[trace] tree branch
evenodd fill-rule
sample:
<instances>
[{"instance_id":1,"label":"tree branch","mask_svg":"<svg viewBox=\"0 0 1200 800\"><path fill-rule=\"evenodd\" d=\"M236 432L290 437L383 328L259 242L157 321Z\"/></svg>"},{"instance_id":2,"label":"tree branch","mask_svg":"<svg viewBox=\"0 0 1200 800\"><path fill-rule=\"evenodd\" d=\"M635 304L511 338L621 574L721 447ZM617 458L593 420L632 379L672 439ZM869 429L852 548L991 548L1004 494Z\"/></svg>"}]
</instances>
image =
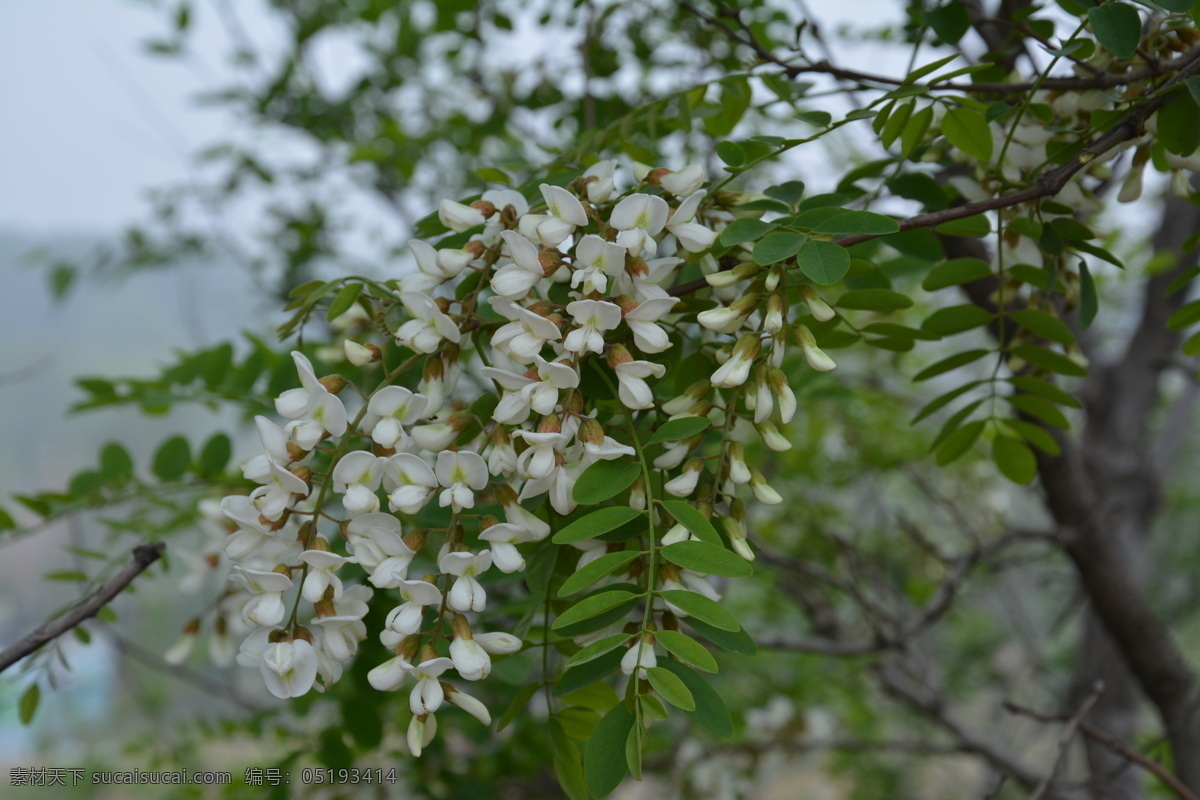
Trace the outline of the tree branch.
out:
<instances>
[{"instance_id":1,"label":"tree branch","mask_svg":"<svg viewBox=\"0 0 1200 800\"><path fill-rule=\"evenodd\" d=\"M0 652L0 672L91 617L123 590L142 572L161 557L166 547L165 543L160 542L155 544L141 544L134 548L132 561L78 604L65 613L34 630L15 644Z\"/></svg>"}]
</instances>

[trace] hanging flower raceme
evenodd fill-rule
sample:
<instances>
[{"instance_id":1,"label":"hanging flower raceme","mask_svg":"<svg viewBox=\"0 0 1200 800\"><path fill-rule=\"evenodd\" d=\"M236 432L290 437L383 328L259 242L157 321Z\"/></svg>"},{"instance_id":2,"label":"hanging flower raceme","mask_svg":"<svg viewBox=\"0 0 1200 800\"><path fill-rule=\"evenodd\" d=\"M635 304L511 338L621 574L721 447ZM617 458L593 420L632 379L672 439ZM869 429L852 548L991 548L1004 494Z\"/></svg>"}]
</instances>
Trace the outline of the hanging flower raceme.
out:
<instances>
[{"instance_id":1,"label":"hanging flower raceme","mask_svg":"<svg viewBox=\"0 0 1200 800\"><path fill-rule=\"evenodd\" d=\"M592 580L641 588L643 600L626 618L564 632L552 651L614 638L624 650L611 672L646 693L662 671L656 645L669 646L688 610L702 612L675 591L721 599L705 574L660 556L664 546L686 562L687 543L717 547L703 532L724 529L736 564L754 557L742 499L778 504L783 497L747 459L757 441L774 450L792 446L784 430L799 410L782 365L785 341L796 343L814 368L832 367L807 328L790 321L792 297L819 320L834 315L804 280L787 286L783 267L764 269L735 247L717 263L707 253L731 217L705 189L702 166L640 171L643 192L618 195L612 162L600 162L567 186L540 185L541 205L512 190L490 190L471 205L445 201L437 218L456 235L454 240L409 242L417 267L383 292L367 284L355 300L373 307L339 349L357 372L318 378L306 355L293 353L300 386L281 392L274 405L287 426L256 418L262 452L245 463L244 475L258 487L220 501L227 523L224 541L211 548L234 562L228 614L249 627L236 661L259 670L269 693L283 699L332 688L361 647L389 650L366 677L376 691L409 690L408 747L417 755L432 741L447 701L488 725L492 713L455 683L488 679L495 662L527 646L517 635L488 628L490 587L511 577L512 586L493 595L506 603L527 590L522 574L559 546L580 553L577 570L615 553L621 562ZM595 537L551 538L596 511L593 497L621 522ZM700 303L672 296L669 287L682 268L710 278ZM572 606L551 588L548 625ZM189 628L171 658L187 658L198 632ZM614 490L594 477L606 470L626 481ZM384 623L367 630L372 607ZM552 582L566 579L552 567Z\"/></svg>"}]
</instances>

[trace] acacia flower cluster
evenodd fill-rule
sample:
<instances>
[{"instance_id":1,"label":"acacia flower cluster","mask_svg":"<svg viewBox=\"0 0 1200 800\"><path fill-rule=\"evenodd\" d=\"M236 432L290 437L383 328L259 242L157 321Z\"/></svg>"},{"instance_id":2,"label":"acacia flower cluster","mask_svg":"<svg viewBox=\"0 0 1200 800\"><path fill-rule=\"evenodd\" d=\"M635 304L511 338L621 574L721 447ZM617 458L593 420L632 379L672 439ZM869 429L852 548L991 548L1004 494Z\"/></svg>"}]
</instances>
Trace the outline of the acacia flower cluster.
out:
<instances>
[{"instance_id":1,"label":"acacia flower cluster","mask_svg":"<svg viewBox=\"0 0 1200 800\"><path fill-rule=\"evenodd\" d=\"M453 233L438 243L410 242L417 269L392 284L394 295L363 294L380 325L344 342L345 357L365 374L381 369L377 387L358 387L338 373L319 378L307 356L292 352L300 386L279 395L274 406L285 425L257 417L262 453L245 464L244 473L258 488L222 499L221 509L232 525L222 550L234 567L226 606L236 607L247 631L236 661L259 670L269 692L283 699L330 687L369 637L391 653L367 676L374 689L409 692L411 750L418 755L436 733L436 713L449 701L489 724L489 710L461 687L490 675L492 657L521 651L523 640L505 629L507 618L489 617L490 596L502 578L524 572L530 551L592 510L581 507L575 484L595 464L616 461L640 472L618 501L640 521L629 538L572 538L566 552L578 553L575 573L608 554L627 551L635 556L592 579L640 588L623 619L561 634L579 648L609 637L622 652L618 668L636 682L666 656L654 634L678 628L696 607L684 597L720 600L717 584L669 548L697 539L697 521L669 504L677 497L713 530L706 544L753 560L741 494L771 504L783 499L746 460L746 448L757 441L776 451L792 446L782 430L798 410L783 368L787 343L794 340L814 369L834 367L805 326L792 323L788 289L818 321L833 315L812 287L781 266L759 267L744 246L713 251L719 232L734 218L718 196L707 194L699 165L676 171L636 167L637 187L619 194L612 162L599 162L565 187L541 184L535 207L514 189L490 190L471 205L444 200L437 217ZM684 304L667 290L684 268L709 276L708 300ZM643 440L680 418L700 423L651 447ZM686 354L701 371L694 382L667 378ZM362 619L378 603L388 608L384 629L369 632Z\"/></svg>"}]
</instances>

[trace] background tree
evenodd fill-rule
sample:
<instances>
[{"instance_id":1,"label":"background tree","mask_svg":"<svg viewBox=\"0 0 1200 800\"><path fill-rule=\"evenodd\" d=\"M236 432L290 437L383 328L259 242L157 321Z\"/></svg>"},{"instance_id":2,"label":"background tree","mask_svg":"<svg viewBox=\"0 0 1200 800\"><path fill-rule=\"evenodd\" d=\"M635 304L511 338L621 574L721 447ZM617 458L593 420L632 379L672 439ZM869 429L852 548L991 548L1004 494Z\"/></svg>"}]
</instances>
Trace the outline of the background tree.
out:
<instances>
[{"instance_id":1,"label":"background tree","mask_svg":"<svg viewBox=\"0 0 1200 800\"><path fill-rule=\"evenodd\" d=\"M661 460L648 491L677 522L725 554L705 572L737 576L732 553L756 554L754 578L714 581L745 630L725 630L694 608L685 628L705 649L659 644L656 680L619 663L633 632L612 635L607 651L555 632L604 615L602 588L577 597L561 589L578 569L565 530L642 542L592 515L640 509L613 472L578 478L579 512L537 505L554 538L522 544L526 580L484 582L500 604L495 619L526 639L525 651L500 661L479 695L512 734L464 726L453 745L437 738L399 768L429 796L468 796L502 780L512 797L545 795L551 768L570 797L604 794L629 770L713 796L753 782L784 753L831 752L813 768L844 776L847 795L961 794L963 785L936 779L959 767L990 797L1200 795L1200 696L1188 657L1195 621L1187 536L1151 536L1156 527L1181 528L1193 503L1185 475L1198 341L1183 334L1200 316L1200 301L1190 300L1198 219L1189 177L1200 135L1200 54L1189 2L910 4L903 29L856 31L853 36L905 51L908 69L879 71L839 56L852 34L828 31L807 8L766 3L275 3L289 41L277 53L257 50L228 3L210 7L227 26L246 79L215 94L256 129L295 143L283 149L236 142L203 154L212 182L159 195L154 223L107 256L111 265L165 264L195 254L241 258L293 312L279 330L358 386L376 385L365 356L351 363L329 343L377 341L397 375L426 390L459 355L400 334L407 316L436 318L393 296L408 232L447 251L470 247L471 207L422 216L444 198L515 186L532 209L567 221L543 183L589 202L586 230L619 243L617 215L580 180L610 156L631 165L624 186L680 207L692 163L712 175L696 217L716 238L693 249L678 224L650 245L685 260L662 287L682 301L669 323L678 346L648 359L669 372L651 385L657 407L701 384L693 399L716 405L711 430L630 407L627 432L644 468L660 442L680 441L713 464L689 493L695 518L662 492L696 468ZM193 451L185 437L165 441L145 475L114 445L64 492L18 498L44 519L126 502L111 539L168 537L196 526L196 499L247 491L222 434ZM377 595L364 619L370 634L343 679L294 703L311 717L335 707L331 722L300 727L286 714L232 721L233 729L285 733L279 765L354 766L392 764L408 723L407 694L375 692L386 655L374 639L394 601ZM263 415L297 382L290 344L257 337L186 355L153 380L89 379L82 408L134 403L151 412L198 400ZM499 325L474 306L482 284L519 252L484 233L458 298L464 335ZM758 329L794 347L778 364L738 343L716 322L743 295L764 306ZM768 427L739 442L730 408L753 418L744 381L799 407L781 442ZM1143 182L1173 191L1148 242L1109 208L1141 197ZM368 247L347 207L362 195L385 199L396 225ZM474 427L458 430L463 447L491 425L499 390L463 389ZM362 53L355 77L336 87L314 65L319 47ZM663 546L651 527L644 558L614 554L651 596ZM187 58L191 5L176 4L158 53ZM628 403L596 377L581 386L607 426ZM212 219L254 205L257 236L212 235ZM720 487L740 459L762 471L741 499ZM569 309L583 257L576 252L562 282L542 300ZM198 618L217 637L235 614L218 600ZM425 514L418 524L453 535L458 518ZM516 63L513 42L538 42L539 57ZM720 667L711 689L691 667L707 667L713 649ZM737 383L726 366L742 357L758 370ZM656 696L680 708L653 726ZM501 494L480 503L512 523ZM780 305L784 327L771 334L769 303ZM23 662L36 672L51 650Z\"/></svg>"}]
</instances>

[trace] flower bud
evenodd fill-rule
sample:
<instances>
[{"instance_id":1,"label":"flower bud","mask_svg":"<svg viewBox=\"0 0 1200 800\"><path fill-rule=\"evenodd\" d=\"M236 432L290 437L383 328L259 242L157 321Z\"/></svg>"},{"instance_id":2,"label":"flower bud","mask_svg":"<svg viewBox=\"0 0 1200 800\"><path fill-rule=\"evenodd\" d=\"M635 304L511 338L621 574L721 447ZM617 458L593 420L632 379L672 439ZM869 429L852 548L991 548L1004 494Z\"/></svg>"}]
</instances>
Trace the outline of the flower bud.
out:
<instances>
[{"instance_id":1,"label":"flower bud","mask_svg":"<svg viewBox=\"0 0 1200 800\"><path fill-rule=\"evenodd\" d=\"M710 273L704 276L706 281L712 288L726 288L744 280L752 278L762 270L761 266L752 262L744 262L733 268Z\"/></svg>"},{"instance_id":2,"label":"flower bud","mask_svg":"<svg viewBox=\"0 0 1200 800\"><path fill-rule=\"evenodd\" d=\"M836 363L816 345L815 338L807 326L801 325L797 327L797 337L803 353L810 366L816 371L827 372L836 368Z\"/></svg>"},{"instance_id":3,"label":"flower bud","mask_svg":"<svg viewBox=\"0 0 1200 800\"><path fill-rule=\"evenodd\" d=\"M819 321L824 322L834 319L835 313L832 308L825 303L820 297L815 288L809 284L803 284L800 288L800 295L814 318Z\"/></svg>"},{"instance_id":4,"label":"flower bud","mask_svg":"<svg viewBox=\"0 0 1200 800\"><path fill-rule=\"evenodd\" d=\"M376 346L372 344L363 345L346 338L343 342L343 349L347 360L351 363L357 366L363 366L380 360L382 355L380 349Z\"/></svg>"},{"instance_id":5,"label":"flower bud","mask_svg":"<svg viewBox=\"0 0 1200 800\"><path fill-rule=\"evenodd\" d=\"M664 490L668 493L680 497L689 496L695 490L703 468L703 461L698 458L692 458L686 464L681 474L664 485Z\"/></svg>"}]
</instances>

